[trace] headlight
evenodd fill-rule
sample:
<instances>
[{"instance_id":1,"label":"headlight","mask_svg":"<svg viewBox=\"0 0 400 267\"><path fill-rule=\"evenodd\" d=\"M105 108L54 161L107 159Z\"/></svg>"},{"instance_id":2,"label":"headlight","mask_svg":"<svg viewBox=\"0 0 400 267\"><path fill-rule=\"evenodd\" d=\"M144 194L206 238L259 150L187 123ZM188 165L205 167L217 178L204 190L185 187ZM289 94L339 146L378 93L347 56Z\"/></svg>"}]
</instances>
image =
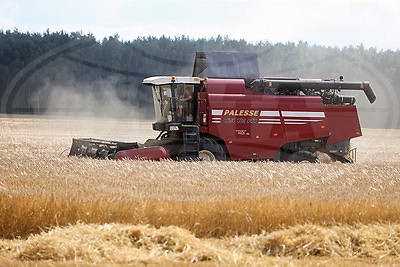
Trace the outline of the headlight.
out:
<instances>
[{"instance_id":1,"label":"headlight","mask_svg":"<svg viewBox=\"0 0 400 267\"><path fill-rule=\"evenodd\" d=\"M179 126L174 125L170 125L172 126L169 126L169 130L172 131L179 131Z\"/></svg>"}]
</instances>

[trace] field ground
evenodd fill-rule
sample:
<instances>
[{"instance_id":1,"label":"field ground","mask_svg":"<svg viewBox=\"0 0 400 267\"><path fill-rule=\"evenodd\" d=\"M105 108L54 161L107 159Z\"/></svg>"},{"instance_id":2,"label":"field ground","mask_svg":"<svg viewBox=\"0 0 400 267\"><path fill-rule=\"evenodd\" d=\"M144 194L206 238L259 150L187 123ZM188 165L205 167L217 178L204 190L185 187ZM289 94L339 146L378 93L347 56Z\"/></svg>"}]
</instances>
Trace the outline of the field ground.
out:
<instances>
[{"instance_id":1,"label":"field ground","mask_svg":"<svg viewBox=\"0 0 400 267\"><path fill-rule=\"evenodd\" d=\"M108 161L66 157L73 137L90 137L126 141L142 141L156 136L147 120L141 122L86 119L71 119L36 116L0 117L0 238L0 263L15 265L94 263L116 263L185 265L191 263L231 265L236 263L242 265L268 264L297 265L333 264L337 265L400 264L400 149L400 130L363 129L364 136L351 142L357 149L357 161L354 165L331 162L316 164L303 163L299 164L266 162L191 162Z\"/></svg>"}]
</instances>

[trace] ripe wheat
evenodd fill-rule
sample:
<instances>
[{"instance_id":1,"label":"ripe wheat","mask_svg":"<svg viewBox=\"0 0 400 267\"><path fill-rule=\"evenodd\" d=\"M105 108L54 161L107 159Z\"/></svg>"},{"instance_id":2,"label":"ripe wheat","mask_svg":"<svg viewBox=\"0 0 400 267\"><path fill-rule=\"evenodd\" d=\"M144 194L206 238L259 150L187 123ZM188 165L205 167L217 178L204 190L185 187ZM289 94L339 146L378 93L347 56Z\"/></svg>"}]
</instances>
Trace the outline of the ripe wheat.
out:
<instances>
[{"instance_id":1,"label":"ripe wheat","mask_svg":"<svg viewBox=\"0 0 400 267\"><path fill-rule=\"evenodd\" d=\"M17 117L0 119L0 236L4 238L30 237L26 240L3 240L0 244L0 255L13 255L14 259L46 259L43 246L31 240L51 238L52 234L40 233L56 227L78 224L69 228L56 228L48 233L59 233L65 235L69 231L89 231L110 227L115 230L129 228L157 232L154 228L188 230L192 242L211 242L208 238L220 238L212 242L223 242L224 246L216 245L216 252L208 255L199 244L186 256L185 248L179 248L179 253L163 260L176 262L178 257L185 262L206 260L229 264L238 260L245 263L248 258L234 258L232 253L251 255L250 264L262 257L278 255L282 256L303 257L308 255L352 257L398 257L400 213L400 152L393 144L400 144L400 130L364 130L364 137L353 140L353 145L358 147L358 162L354 164L329 163L313 164L302 163L240 162L106 161L78 158L70 158L66 156L73 137L94 137L127 141L142 141L155 135L148 122L73 120L50 118ZM135 262L142 257L148 260L148 251L141 248L141 254L134 259L118 254L119 259L88 255L92 252L79 252L81 256L70 256L70 250L59 256L48 256L53 260L78 260L84 262ZM377 252L354 251L354 235L362 241L368 227L376 230L368 233L369 238L380 241L386 234L394 239L388 243L384 240L381 247L373 245L365 249ZM252 244L262 239L264 243L253 250ZM300 243L292 242L293 236L303 236ZM318 243L313 242L312 235L319 235ZM323 243L326 235L331 236L328 243ZM344 245L334 244L333 240L340 240ZM265 242L276 245L266 249ZM123 223L104 227L100 224ZM28 249L30 244L38 249ZM164 228L172 225L180 228ZM40 235L29 237L33 232Z\"/></svg>"}]
</instances>

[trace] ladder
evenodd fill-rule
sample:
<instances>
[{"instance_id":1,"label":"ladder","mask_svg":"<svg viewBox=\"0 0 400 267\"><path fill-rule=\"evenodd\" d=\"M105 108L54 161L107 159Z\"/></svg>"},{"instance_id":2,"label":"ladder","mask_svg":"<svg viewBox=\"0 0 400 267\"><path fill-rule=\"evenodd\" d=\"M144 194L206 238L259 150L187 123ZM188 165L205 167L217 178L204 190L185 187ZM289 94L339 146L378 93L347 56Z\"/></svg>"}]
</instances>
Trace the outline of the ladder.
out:
<instances>
[{"instance_id":1,"label":"ladder","mask_svg":"<svg viewBox=\"0 0 400 267\"><path fill-rule=\"evenodd\" d=\"M197 159L199 156L198 151L199 153L200 145L200 140L199 127L197 126L187 126L189 127L184 127L183 136L183 154L185 159Z\"/></svg>"}]
</instances>

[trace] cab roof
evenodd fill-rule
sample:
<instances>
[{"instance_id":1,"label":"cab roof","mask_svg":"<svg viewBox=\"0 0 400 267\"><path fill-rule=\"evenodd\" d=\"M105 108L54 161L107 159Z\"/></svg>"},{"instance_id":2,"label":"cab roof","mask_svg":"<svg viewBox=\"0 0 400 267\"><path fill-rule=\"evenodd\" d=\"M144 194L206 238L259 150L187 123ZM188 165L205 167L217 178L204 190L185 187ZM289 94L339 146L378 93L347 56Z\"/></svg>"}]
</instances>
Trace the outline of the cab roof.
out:
<instances>
[{"instance_id":1,"label":"cab roof","mask_svg":"<svg viewBox=\"0 0 400 267\"><path fill-rule=\"evenodd\" d=\"M175 76L153 76L155 77L150 77L143 80L143 84L148 85L163 85L170 84L174 82L176 83L195 84L200 84L200 83L202 79L197 77L193 77Z\"/></svg>"}]
</instances>

